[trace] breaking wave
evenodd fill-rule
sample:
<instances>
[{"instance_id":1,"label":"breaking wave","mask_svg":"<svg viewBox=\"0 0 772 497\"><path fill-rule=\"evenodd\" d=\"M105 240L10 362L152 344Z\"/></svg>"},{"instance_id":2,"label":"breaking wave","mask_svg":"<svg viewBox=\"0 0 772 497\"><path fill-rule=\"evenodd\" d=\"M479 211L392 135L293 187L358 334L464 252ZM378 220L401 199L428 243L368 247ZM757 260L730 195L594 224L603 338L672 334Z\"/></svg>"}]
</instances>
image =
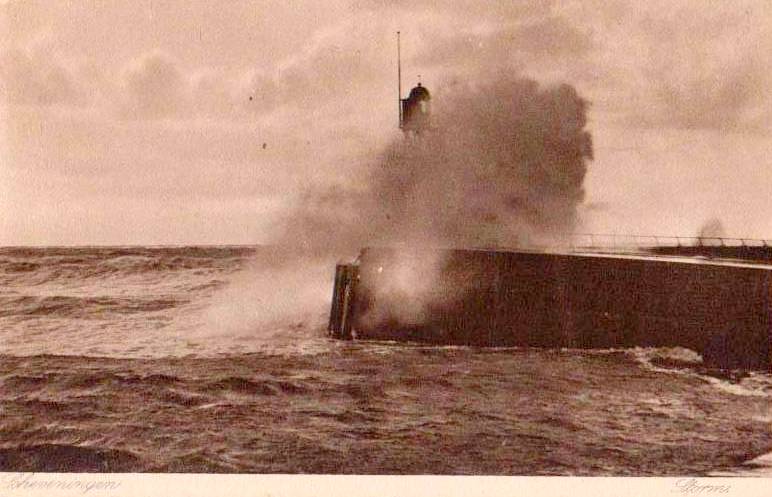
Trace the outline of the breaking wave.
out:
<instances>
[{"instance_id":1,"label":"breaking wave","mask_svg":"<svg viewBox=\"0 0 772 497\"><path fill-rule=\"evenodd\" d=\"M711 385L717 389L730 394L739 396L772 398L772 375L742 370L726 370L715 368L710 368L703 365L702 357L696 352L685 348L675 347L673 348L636 348L629 351L639 364L652 371L669 374L682 375L686 377L698 379Z\"/></svg>"}]
</instances>

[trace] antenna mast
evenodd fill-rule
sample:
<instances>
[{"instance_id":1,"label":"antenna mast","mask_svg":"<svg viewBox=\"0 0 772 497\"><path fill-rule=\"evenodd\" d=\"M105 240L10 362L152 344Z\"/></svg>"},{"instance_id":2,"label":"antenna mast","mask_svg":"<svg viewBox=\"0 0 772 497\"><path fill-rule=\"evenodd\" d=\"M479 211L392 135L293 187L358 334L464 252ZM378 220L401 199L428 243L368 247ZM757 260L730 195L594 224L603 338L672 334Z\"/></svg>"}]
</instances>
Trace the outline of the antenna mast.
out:
<instances>
[{"instance_id":1,"label":"antenna mast","mask_svg":"<svg viewBox=\"0 0 772 497\"><path fill-rule=\"evenodd\" d=\"M400 41L400 31L397 31L397 43L398 81L398 99L399 121L399 127L402 128L403 118L403 114L401 94L401 64Z\"/></svg>"}]
</instances>

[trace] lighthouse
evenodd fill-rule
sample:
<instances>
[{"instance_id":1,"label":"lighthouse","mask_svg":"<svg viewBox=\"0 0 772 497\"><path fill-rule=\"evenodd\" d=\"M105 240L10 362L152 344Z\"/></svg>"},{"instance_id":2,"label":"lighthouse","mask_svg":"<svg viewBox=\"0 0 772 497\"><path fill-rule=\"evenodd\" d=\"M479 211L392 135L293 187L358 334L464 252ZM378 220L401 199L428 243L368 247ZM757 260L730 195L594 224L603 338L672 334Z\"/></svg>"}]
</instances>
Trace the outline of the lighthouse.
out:
<instances>
[{"instance_id":1,"label":"lighthouse","mask_svg":"<svg viewBox=\"0 0 772 497\"><path fill-rule=\"evenodd\" d=\"M401 82L401 65L400 42L400 32L397 32L397 40L398 82L399 126L406 136L413 135L420 135L430 129L430 108L431 94L419 81L415 87L411 89L407 98L402 99Z\"/></svg>"},{"instance_id":2,"label":"lighthouse","mask_svg":"<svg viewBox=\"0 0 772 497\"><path fill-rule=\"evenodd\" d=\"M419 82L410 92L406 99L401 99L401 111L400 128L406 133L412 132L416 134L419 134L429 129L430 119L430 103L431 97L429 91Z\"/></svg>"}]
</instances>

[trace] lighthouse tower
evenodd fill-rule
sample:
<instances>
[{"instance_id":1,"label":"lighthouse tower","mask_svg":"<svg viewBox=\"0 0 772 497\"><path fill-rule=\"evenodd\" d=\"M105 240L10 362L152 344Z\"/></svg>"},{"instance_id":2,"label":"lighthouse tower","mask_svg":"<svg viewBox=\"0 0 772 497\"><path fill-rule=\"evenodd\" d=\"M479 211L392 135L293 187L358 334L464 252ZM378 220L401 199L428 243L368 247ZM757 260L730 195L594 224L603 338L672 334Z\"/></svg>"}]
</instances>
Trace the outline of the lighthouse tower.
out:
<instances>
[{"instance_id":1,"label":"lighthouse tower","mask_svg":"<svg viewBox=\"0 0 772 497\"><path fill-rule=\"evenodd\" d=\"M419 134L424 132L429 129L430 119L430 103L431 97L429 91L419 83L410 92L408 98L401 100L401 109L400 128L406 133L411 133Z\"/></svg>"},{"instance_id":2,"label":"lighthouse tower","mask_svg":"<svg viewBox=\"0 0 772 497\"><path fill-rule=\"evenodd\" d=\"M419 81L415 87L411 90L407 98L402 99L401 82L401 65L400 42L400 32L397 32L398 68L399 128L407 135L421 135L430 129L430 106L431 96L429 91Z\"/></svg>"}]
</instances>

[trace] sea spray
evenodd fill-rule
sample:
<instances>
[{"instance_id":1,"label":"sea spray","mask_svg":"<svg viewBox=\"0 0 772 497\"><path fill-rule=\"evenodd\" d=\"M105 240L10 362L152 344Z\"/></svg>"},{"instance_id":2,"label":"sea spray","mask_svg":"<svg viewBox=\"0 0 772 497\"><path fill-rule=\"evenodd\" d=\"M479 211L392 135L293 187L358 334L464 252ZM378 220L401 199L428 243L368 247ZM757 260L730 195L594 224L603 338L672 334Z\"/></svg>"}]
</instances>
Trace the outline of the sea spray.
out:
<instances>
[{"instance_id":1,"label":"sea spray","mask_svg":"<svg viewBox=\"0 0 772 497\"><path fill-rule=\"evenodd\" d=\"M218 336L232 336L260 340L276 339L281 336L318 335L326 318L335 260L322 257L306 257L274 247L261 249L260 253L250 260L240 272L233 274L226 285L212 297L208 306L204 311L202 325L195 335Z\"/></svg>"},{"instance_id":2,"label":"sea spray","mask_svg":"<svg viewBox=\"0 0 772 497\"><path fill-rule=\"evenodd\" d=\"M399 137L371 160L361 163L362 172L346 182L322 189L309 189L277 223L280 245L303 256L351 257L365 246L439 247L516 246L553 237L572 230L578 222L578 208L584 197L583 185L588 162L592 157L592 141L586 127L587 102L568 84L543 89L535 81L514 75L501 75L493 80L451 84L438 90L433 129L417 137ZM370 316L374 319L396 319L406 325L422 321L428 305L447 299L446 292L435 291L440 282L457 291L463 282L438 281L444 262L435 259L428 264L412 264L422 271L397 271L398 281L383 288L388 293L377 297L392 303L390 316ZM397 270L410 262L393 261Z\"/></svg>"}]
</instances>

